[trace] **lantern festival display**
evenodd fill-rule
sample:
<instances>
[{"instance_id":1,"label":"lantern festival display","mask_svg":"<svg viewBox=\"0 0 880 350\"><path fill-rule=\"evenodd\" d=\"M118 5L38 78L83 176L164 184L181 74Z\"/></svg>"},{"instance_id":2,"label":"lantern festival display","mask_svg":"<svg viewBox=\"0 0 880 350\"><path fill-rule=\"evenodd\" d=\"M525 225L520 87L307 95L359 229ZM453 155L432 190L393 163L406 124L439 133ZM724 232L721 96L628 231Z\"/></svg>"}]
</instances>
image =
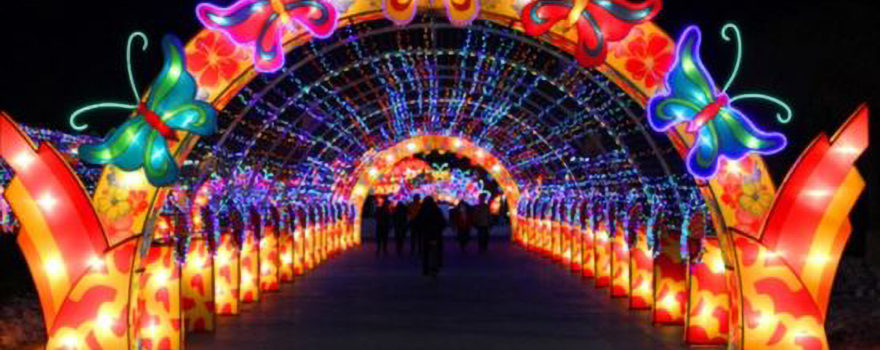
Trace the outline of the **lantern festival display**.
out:
<instances>
[{"instance_id":1,"label":"lantern festival display","mask_svg":"<svg viewBox=\"0 0 880 350\"><path fill-rule=\"evenodd\" d=\"M821 134L805 149L781 184L774 184L763 161L788 146L784 134L772 131L771 117L739 109L744 100L767 102L783 111L774 117L784 125L794 116L791 107L775 97L754 93L728 95L743 56L740 29L732 24L721 27L721 39L736 44L735 72L719 86L703 61L701 28L688 26L676 41L652 22L662 9L662 0L569 0L367 1L239 0L225 6L205 2L196 7L196 18L206 27L186 43L169 34L159 42L164 61L156 77L147 87L134 83L130 55L150 49L144 33L129 36L126 59L133 99L130 103L104 102L81 108L70 116L71 128L84 131L83 115L98 108L120 110L118 124L103 140L26 127L0 112L0 235L14 232L37 289L50 349L184 349L187 332L223 331L216 318L250 312L242 304L257 303L331 259L361 245L362 207L371 195L398 202L416 194L475 204L483 194L491 194L491 212L510 215L512 243L554 262L632 309L650 314L652 324L683 327L686 344L752 349L828 348L825 325L832 284L851 229L848 215L866 185L854 162L868 147L868 107L859 107L832 138ZM482 172L430 163L418 157L433 152L451 153ZM426 28L436 35L455 32L457 48L439 48L429 35L400 35L405 30ZM659 65L652 75L626 68L650 61ZM650 41L654 58L637 57L631 51ZM364 83L357 88L341 87L340 81ZM449 21L431 20L439 9Z\"/></svg>"}]
</instances>

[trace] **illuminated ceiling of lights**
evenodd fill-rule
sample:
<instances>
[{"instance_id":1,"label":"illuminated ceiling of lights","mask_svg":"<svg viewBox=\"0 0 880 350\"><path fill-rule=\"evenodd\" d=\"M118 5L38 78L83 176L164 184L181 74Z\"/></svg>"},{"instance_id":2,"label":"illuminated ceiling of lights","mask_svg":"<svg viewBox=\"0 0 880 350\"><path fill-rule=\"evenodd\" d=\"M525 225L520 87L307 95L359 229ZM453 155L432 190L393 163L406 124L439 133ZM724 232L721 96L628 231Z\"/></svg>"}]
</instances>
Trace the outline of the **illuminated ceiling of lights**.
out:
<instances>
[{"instance_id":1,"label":"illuminated ceiling of lights","mask_svg":"<svg viewBox=\"0 0 880 350\"><path fill-rule=\"evenodd\" d=\"M595 185L621 184L627 187L678 180L689 187L694 185L666 137L648 131L642 107L598 71L580 68L570 55L505 27L481 21L460 29L428 14L407 27L398 27L383 19L340 28L332 37L295 48L287 55L287 66L277 73L259 75L233 99L219 117L219 133L200 142L193 154L198 163L215 157L217 171L244 166L267 170L279 176L309 176L318 191L329 191L337 177L351 175L362 155L370 150L380 150L419 134L460 135L491 151L504 162L522 188L531 188L540 177L544 187L563 186L580 192Z\"/></svg>"}]
</instances>

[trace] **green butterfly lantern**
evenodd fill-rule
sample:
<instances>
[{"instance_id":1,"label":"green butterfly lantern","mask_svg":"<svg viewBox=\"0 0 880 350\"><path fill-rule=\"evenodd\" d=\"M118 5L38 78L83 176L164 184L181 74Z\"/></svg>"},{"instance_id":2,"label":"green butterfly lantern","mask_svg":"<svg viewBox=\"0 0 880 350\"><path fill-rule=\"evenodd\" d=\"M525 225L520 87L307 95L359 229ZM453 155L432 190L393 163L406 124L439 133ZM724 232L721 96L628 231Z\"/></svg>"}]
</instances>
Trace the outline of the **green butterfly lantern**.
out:
<instances>
[{"instance_id":1,"label":"green butterfly lantern","mask_svg":"<svg viewBox=\"0 0 880 350\"><path fill-rule=\"evenodd\" d=\"M197 86L194 79L186 70L184 49L179 39L168 34L164 37L161 44L164 56L164 64L160 74L152 84L146 99L142 100L138 94L132 78L130 61L131 44L136 37L144 40L143 50L147 47L146 36L141 33L134 33L128 40L128 73L137 104L131 105L116 103L101 103L79 109L71 115L71 125L74 129L83 130L88 126L76 124L75 120L78 115L88 111L100 108L118 108L134 110L134 116L109 134L101 143L82 145L79 149L79 157L84 161L94 164L111 164L125 171L135 171L143 167L147 180L153 185L159 187L171 185L178 180L179 168L170 150L169 142L178 142L176 130L186 131L203 136L212 135L216 130L216 112L210 104L196 100Z\"/></svg>"}]
</instances>

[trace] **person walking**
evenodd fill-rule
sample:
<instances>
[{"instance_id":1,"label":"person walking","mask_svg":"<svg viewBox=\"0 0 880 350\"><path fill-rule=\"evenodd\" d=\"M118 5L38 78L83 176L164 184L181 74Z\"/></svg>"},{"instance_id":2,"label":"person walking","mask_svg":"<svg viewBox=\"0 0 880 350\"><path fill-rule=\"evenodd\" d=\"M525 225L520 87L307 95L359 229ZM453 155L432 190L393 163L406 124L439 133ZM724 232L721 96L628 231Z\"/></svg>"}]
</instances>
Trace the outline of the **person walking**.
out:
<instances>
[{"instance_id":1,"label":"person walking","mask_svg":"<svg viewBox=\"0 0 880 350\"><path fill-rule=\"evenodd\" d=\"M410 227L410 253L414 255L418 253L421 247L421 240L420 233L423 231L417 227ZM421 203L419 195L414 195L413 200L409 205L407 210L408 222L413 223L420 210Z\"/></svg>"},{"instance_id":2,"label":"person walking","mask_svg":"<svg viewBox=\"0 0 880 350\"><path fill-rule=\"evenodd\" d=\"M490 228L491 226L491 216L488 201L488 197L486 193L482 193L479 197L479 203L474 207L472 219L473 225L476 228L478 241L478 251L481 253L485 253L488 249Z\"/></svg>"},{"instance_id":3,"label":"person walking","mask_svg":"<svg viewBox=\"0 0 880 350\"><path fill-rule=\"evenodd\" d=\"M417 230L421 231L422 243L422 252L423 274L428 276L435 277L437 276L442 259L442 233L447 224L442 212L432 197L428 196L424 201L414 221Z\"/></svg>"},{"instance_id":4,"label":"person walking","mask_svg":"<svg viewBox=\"0 0 880 350\"><path fill-rule=\"evenodd\" d=\"M408 208L407 204L401 201L396 204L393 214L394 237L395 239L397 255L399 256L402 254L404 247L409 223L408 216Z\"/></svg>"},{"instance_id":5,"label":"person walking","mask_svg":"<svg viewBox=\"0 0 880 350\"><path fill-rule=\"evenodd\" d=\"M470 209L465 201L461 200L452 210L451 217L456 229L457 236L462 252L466 252L466 247L469 242L470 238L471 224L469 215Z\"/></svg>"},{"instance_id":6,"label":"person walking","mask_svg":"<svg viewBox=\"0 0 880 350\"><path fill-rule=\"evenodd\" d=\"M389 232L391 228L391 215L390 200L386 199L379 208L376 213L377 229L377 248L376 252L377 256L382 255L387 255L387 245L389 237Z\"/></svg>"}]
</instances>

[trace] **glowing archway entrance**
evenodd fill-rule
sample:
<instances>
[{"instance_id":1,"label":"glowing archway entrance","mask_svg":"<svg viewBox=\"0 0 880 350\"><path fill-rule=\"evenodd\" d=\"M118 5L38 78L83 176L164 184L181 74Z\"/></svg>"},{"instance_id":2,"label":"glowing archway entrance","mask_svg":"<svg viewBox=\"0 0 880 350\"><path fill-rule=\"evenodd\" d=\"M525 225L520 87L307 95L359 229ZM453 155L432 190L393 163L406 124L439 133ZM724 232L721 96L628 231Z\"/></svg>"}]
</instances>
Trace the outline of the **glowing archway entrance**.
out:
<instances>
[{"instance_id":1,"label":"glowing archway entrance","mask_svg":"<svg viewBox=\"0 0 880 350\"><path fill-rule=\"evenodd\" d=\"M459 137L439 135L422 135L405 140L383 150L364 155L364 159L355 174L356 181L351 191L351 195L348 200L357 208L361 208L368 195L382 174L389 172L398 161L422 153L428 153L434 151L444 151L473 160L476 165L486 170L498 184L508 202L508 208L515 209L520 197L520 190L504 163L488 151L466 140ZM355 232L360 232L361 212L356 219ZM516 226L515 219L511 224Z\"/></svg>"}]
</instances>

